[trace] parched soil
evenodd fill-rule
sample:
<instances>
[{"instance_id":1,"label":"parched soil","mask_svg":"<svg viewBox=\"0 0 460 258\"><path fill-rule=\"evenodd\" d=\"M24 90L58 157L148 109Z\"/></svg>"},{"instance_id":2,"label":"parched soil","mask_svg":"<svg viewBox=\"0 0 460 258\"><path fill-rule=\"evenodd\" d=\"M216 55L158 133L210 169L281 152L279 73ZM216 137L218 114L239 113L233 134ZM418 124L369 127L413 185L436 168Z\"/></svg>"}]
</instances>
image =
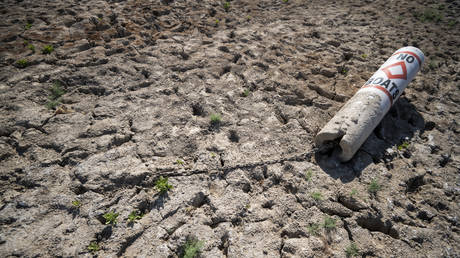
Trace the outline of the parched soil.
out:
<instances>
[{"instance_id":1,"label":"parched soil","mask_svg":"<svg viewBox=\"0 0 460 258\"><path fill-rule=\"evenodd\" d=\"M223 1L147 0L2 0L0 9L0 257L136 257L182 257L188 242L199 241L201 257L341 257L356 255L364 257L460 257L460 133L460 32L460 1L407 1L233 0L226 6ZM408 45L418 47L426 54L425 64L412 83L350 162L340 163L313 145L315 135L395 50ZM161 193L158 182L160 177L167 178L172 189ZM106 213L118 213L117 223L107 224ZM51 54L41 50L49 44Z\"/></svg>"}]
</instances>

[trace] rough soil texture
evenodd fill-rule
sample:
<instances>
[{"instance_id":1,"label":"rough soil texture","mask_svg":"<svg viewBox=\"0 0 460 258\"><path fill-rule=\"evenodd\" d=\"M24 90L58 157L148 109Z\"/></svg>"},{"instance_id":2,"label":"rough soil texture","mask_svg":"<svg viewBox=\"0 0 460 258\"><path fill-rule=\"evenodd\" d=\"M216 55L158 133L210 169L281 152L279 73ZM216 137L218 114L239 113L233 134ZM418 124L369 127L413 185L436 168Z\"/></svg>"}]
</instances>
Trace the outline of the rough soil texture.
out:
<instances>
[{"instance_id":1,"label":"rough soil texture","mask_svg":"<svg viewBox=\"0 0 460 258\"><path fill-rule=\"evenodd\" d=\"M203 241L201 257L345 257L347 253L367 257L459 257L460 133L459 120L460 104L460 59L459 1L375 1L233 0L226 11L222 1L146 0L41 0L2 0L0 7L0 257L99 256L177 257L183 255L186 241L194 238ZM427 55L424 67L354 158L343 164L318 151L313 144L314 136L393 52L406 44L418 47ZM46 108L52 85L60 85L66 91L55 108ZM154 185L160 176L168 177L173 189L162 195ZM119 214L117 225L106 224L103 215L111 211ZM132 223L128 223L128 216L133 210L146 215ZM221 122L211 123L210 114L221 114ZM46 44L55 48L49 55L41 52ZM100 251L87 250L91 242L97 243ZM325 228L325 220L333 221Z\"/></svg>"}]
</instances>

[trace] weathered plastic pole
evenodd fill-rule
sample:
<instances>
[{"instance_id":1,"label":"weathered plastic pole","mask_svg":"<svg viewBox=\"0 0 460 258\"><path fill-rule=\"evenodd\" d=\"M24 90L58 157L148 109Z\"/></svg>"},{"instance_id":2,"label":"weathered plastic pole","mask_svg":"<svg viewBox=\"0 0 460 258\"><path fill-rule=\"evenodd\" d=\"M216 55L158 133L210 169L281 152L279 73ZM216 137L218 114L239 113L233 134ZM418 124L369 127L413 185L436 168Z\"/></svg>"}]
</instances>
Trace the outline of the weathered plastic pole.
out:
<instances>
[{"instance_id":1,"label":"weathered plastic pole","mask_svg":"<svg viewBox=\"0 0 460 258\"><path fill-rule=\"evenodd\" d=\"M414 47L405 47L396 51L374 74L339 111L325 126L317 135L315 139L316 146L320 146L332 142L338 142L339 146L338 158L343 162L349 161L387 113L406 87L412 80L420 69L424 61L424 55L422 51Z\"/></svg>"}]
</instances>

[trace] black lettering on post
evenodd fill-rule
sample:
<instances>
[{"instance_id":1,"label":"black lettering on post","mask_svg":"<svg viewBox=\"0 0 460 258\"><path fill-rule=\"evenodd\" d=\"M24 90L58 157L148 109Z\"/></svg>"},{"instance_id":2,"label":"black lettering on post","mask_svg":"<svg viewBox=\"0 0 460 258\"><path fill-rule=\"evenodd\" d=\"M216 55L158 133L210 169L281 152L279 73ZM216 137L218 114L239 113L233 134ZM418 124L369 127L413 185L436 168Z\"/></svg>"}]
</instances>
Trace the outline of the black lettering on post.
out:
<instances>
[{"instance_id":1,"label":"black lettering on post","mask_svg":"<svg viewBox=\"0 0 460 258\"><path fill-rule=\"evenodd\" d=\"M369 79L365 84L366 85L367 85L371 84L374 79L373 77Z\"/></svg>"},{"instance_id":2,"label":"black lettering on post","mask_svg":"<svg viewBox=\"0 0 460 258\"><path fill-rule=\"evenodd\" d=\"M400 54L397 58L397 60L405 60L408 55L409 54Z\"/></svg>"},{"instance_id":3,"label":"black lettering on post","mask_svg":"<svg viewBox=\"0 0 460 258\"><path fill-rule=\"evenodd\" d=\"M383 78L381 77L376 78L373 82L373 84L379 84L383 82Z\"/></svg>"},{"instance_id":4,"label":"black lettering on post","mask_svg":"<svg viewBox=\"0 0 460 258\"><path fill-rule=\"evenodd\" d=\"M395 89L397 90L392 94L393 100L397 97L399 93L399 89Z\"/></svg>"},{"instance_id":5,"label":"black lettering on post","mask_svg":"<svg viewBox=\"0 0 460 258\"><path fill-rule=\"evenodd\" d=\"M406 59L407 62L410 63L411 63L415 60L413 56L408 56Z\"/></svg>"},{"instance_id":6,"label":"black lettering on post","mask_svg":"<svg viewBox=\"0 0 460 258\"><path fill-rule=\"evenodd\" d=\"M394 82L390 83L392 84L392 86L390 90L391 91L396 88L398 88L396 84Z\"/></svg>"},{"instance_id":7,"label":"black lettering on post","mask_svg":"<svg viewBox=\"0 0 460 258\"><path fill-rule=\"evenodd\" d=\"M389 84L390 84L391 80L387 79L389 80L387 80L380 85L385 86L385 88L388 88Z\"/></svg>"}]
</instances>

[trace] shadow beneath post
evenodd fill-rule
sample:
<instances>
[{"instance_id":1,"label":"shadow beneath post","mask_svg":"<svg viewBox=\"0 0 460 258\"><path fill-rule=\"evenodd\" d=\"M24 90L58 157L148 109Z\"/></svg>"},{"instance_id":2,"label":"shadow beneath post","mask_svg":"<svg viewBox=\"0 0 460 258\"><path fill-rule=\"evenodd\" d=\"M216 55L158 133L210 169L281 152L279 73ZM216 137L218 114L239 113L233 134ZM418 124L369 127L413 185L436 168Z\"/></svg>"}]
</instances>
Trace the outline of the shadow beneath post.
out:
<instances>
[{"instance_id":1,"label":"shadow beneath post","mask_svg":"<svg viewBox=\"0 0 460 258\"><path fill-rule=\"evenodd\" d=\"M410 141L417 133L422 134L426 127L431 126L425 124L423 117L409 101L403 95L395 104L386 115L350 161L344 163L340 162L332 150L325 153L315 152L315 161L320 168L335 179L339 179L344 183L350 182L361 175L361 172L372 163L377 163L384 162L389 166L392 159L401 153L403 156L410 156L407 150L395 150L394 146L399 146L405 141Z\"/></svg>"}]
</instances>

